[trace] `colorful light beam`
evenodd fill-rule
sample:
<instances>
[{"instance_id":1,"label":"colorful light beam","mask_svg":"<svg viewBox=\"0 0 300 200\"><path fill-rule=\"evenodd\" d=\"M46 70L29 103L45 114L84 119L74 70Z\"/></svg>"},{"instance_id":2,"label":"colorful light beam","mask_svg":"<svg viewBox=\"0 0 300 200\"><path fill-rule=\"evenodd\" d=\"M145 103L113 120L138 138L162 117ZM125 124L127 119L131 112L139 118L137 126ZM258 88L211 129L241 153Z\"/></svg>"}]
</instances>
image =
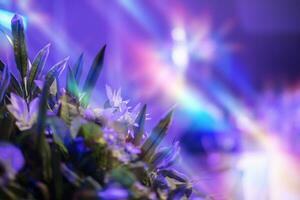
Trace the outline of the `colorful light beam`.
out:
<instances>
[{"instance_id":1,"label":"colorful light beam","mask_svg":"<svg viewBox=\"0 0 300 200\"><path fill-rule=\"evenodd\" d=\"M8 11L9 10L0 9L0 27L2 27L10 31L11 31L11 20L15 14L16 13L12 12ZM24 24L24 28L26 29L27 25L27 18L23 16L22 16Z\"/></svg>"}]
</instances>

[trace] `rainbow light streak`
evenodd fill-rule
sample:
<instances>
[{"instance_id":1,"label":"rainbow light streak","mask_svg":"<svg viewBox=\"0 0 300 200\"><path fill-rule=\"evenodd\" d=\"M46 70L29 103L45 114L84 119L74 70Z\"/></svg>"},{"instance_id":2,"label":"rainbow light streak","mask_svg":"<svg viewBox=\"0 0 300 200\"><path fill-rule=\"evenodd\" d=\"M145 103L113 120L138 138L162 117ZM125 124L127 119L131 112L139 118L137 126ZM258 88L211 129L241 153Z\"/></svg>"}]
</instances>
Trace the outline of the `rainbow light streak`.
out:
<instances>
[{"instance_id":1,"label":"rainbow light streak","mask_svg":"<svg viewBox=\"0 0 300 200\"><path fill-rule=\"evenodd\" d=\"M220 129L224 128L220 111L217 107L209 103L209 99L205 98L203 94L194 90L180 80L183 73L188 65L189 55L189 48L186 43L186 36L183 29L177 28L172 33L173 38L176 43L172 53L172 57L175 64L179 70L179 74L174 74L172 68L175 68L166 62L160 60L159 56L153 55L146 55L151 57L148 62L145 60L141 63L148 63L149 72L147 69L144 69L150 73L142 72L145 74L155 74L155 76L149 79L153 81L151 85L159 85L160 90L163 90L163 93L168 95L172 99L176 101L182 108L186 112L201 125L202 128L211 129ZM129 14L133 16L135 20L154 36L158 36L154 31L156 26L153 20L141 6L138 2L130 0L119 0L119 3L127 10ZM156 52L149 49L150 50L144 49L140 49L139 52L143 52L145 54ZM172 87L165 87L165 82L172 83ZM208 57L212 57L212 55L201 55L205 58ZM139 44L139 46L143 46L146 44ZM143 68L148 68L144 64ZM203 34L207 32L202 29L203 30ZM208 48L209 46L204 47Z\"/></svg>"},{"instance_id":2,"label":"rainbow light streak","mask_svg":"<svg viewBox=\"0 0 300 200\"><path fill-rule=\"evenodd\" d=\"M220 129L223 127L222 116L220 110L216 105L212 104L208 98L199 90L197 90L188 85L188 82L184 78L181 73L178 73L174 68L166 59L162 57L156 52L160 52L150 45L144 44L136 45L131 47L135 53L136 57L141 59L141 63L143 63L143 68L136 72L140 77L146 76L148 78L143 78L150 81L149 86L157 88L157 92L165 95L179 106L180 109L187 113L189 117L190 117L201 125L202 128L207 129L211 129L213 128Z\"/></svg>"},{"instance_id":3,"label":"rainbow light streak","mask_svg":"<svg viewBox=\"0 0 300 200\"><path fill-rule=\"evenodd\" d=\"M250 111L221 84L214 80L204 83L209 89L222 106L228 110L234 118L239 129L244 133L255 139L263 147L263 151L257 154L262 156L261 162L253 162L252 157L244 157L241 162L256 163L253 165L259 172L266 167L270 173L267 177L270 184L268 188L273 199L283 199L282 194L286 194L286 190L291 190L282 184L284 178L288 184L292 186L292 192L295 192L300 183L296 181L294 177L299 177L300 175L297 169L299 166L299 162L285 151L278 139L274 137L274 133L270 133L264 129L261 125L252 115ZM145 74L151 75L150 79L154 82L153 85L159 84L160 89L172 99L177 101L180 106L190 114L190 116L196 119L200 122L207 123L207 119L211 119L217 124L221 122L220 108L210 103L208 99L199 90L195 91L189 86L187 82L183 81L180 74L175 75L172 66L165 60L156 55L157 49L145 48L140 50L149 59L144 60L145 66L144 65ZM229 77L238 77L231 69L232 62L229 57L225 56L219 61L220 65L219 69L225 73ZM242 88L247 88L247 91L253 91L249 84L242 78L240 77L231 81ZM251 183L246 179L244 179L244 188L246 192L253 192ZM191 166L186 166L183 162L181 166L192 174L199 169L191 169ZM264 162L264 158L271 161L268 163ZM245 172L250 169L244 168ZM147 46L143 44L139 46Z\"/></svg>"},{"instance_id":4,"label":"rainbow light streak","mask_svg":"<svg viewBox=\"0 0 300 200\"><path fill-rule=\"evenodd\" d=\"M11 31L11 20L15 14L16 13L12 12L6 10L0 9L0 28L3 27L8 30ZM24 24L24 28L26 29L27 25L27 18L23 16L22 16Z\"/></svg>"}]
</instances>

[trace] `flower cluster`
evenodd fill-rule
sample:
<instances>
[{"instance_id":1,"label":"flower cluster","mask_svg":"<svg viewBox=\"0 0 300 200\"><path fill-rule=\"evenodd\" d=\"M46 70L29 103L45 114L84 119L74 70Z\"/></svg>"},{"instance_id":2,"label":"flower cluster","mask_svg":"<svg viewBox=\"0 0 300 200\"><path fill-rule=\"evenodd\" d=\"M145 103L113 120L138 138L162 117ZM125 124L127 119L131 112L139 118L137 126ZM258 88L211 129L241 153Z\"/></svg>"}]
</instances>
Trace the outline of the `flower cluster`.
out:
<instances>
[{"instance_id":1,"label":"flower cluster","mask_svg":"<svg viewBox=\"0 0 300 200\"><path fill-rule=\"evenodd\" d=\"M172 112L168 113L148 134L145 128L145 123L148 117L146 106L137 105L133 108L129 106L129 101L124 101L121 95L121 90L114 90L106 85L107 100L101 108L94 108L89 105L90 98L102 68L105 51L105 46L99 51L92 64L83 85L79 85L83 67L83 55L71 68L67 63L67 58L47 70L44 69L49 52L50 45L46 45L31 62L28 58L22 19L16 14L12 21L12 38L16 64L18 73L16 77L11 71L10 68L0 61L0 164L0 199L43 199L47 200L52 199L105 199L110 200L133 199L188 199L191 195L193 188L186 177L171 167L177 160L179 153L179 143L175 142L171 147L158 147L166 134L171 121ZM58 91L59 76L68 65L66 88Z\"/></svg>"}]
</instances>

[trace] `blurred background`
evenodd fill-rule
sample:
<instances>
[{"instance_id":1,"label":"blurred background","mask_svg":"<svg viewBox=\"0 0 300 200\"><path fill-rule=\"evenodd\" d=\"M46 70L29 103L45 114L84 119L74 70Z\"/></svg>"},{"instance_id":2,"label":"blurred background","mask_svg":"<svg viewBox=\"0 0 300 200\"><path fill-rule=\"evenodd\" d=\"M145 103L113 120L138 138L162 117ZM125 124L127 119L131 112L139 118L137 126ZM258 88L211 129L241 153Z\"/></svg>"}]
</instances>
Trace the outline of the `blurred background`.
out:
<instances>
[{"instance_id":1,"label":"blurred background","mask_svg":"<svg viewBox=\"0 0 300 200\"><path fill-rule=\"evenodd\" d=\"M169 110L175 108L174 120L168 137L165 142L171 144L175 140L181 141L182 154L177 167L189 174L194 185L202 192L216 199L261 200L293 200L300 199L300 162L300 81L300 2L296 0L230 0L224 1L214 0L82 0L0 0L0 32L10 34L10 21L14 13L20 13L25 19L29 54L32 60L40 48L51 42L51 49L47 68L66 57L70 56L69 64L73 64L82 52L84 54L85 66L89 67L98 50L107 43L105 67L93 97L93 105L102 105L105 99L105 84L111 85L115 89L122 88L122 95L133 105L140 102L148 105L151 118L148 124L148 130ZM13 66L12 49L4 34L0 34L0 59Z\"/></svg>"}]
</instances>

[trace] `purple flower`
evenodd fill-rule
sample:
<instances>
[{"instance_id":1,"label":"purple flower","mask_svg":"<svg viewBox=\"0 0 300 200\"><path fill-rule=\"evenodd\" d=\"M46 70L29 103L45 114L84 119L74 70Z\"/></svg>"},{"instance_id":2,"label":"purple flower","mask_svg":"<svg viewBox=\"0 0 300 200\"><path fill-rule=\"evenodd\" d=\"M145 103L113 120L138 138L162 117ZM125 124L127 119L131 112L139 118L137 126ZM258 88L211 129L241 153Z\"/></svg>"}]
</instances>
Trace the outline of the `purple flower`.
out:
<instances>
[{"instance_id":1,"label":"purple flower","mask_svg":"<svg viewBox=\"0 0 300 200\"><path fill-rule=\"evenodd\" d=\"M95 120L96 117L95 114L92 109L88 108L87 109L83 109L83 112L82 113L85 118L89 120Z\"/></svg>"},{"instance_id":2,"label":"purple flower","mask_svg":"<svg viewBox=\"0 0 300 200\"><path fill-rule=\"evenodd\" d=\"M15 146L9 143L1 142L0 143L0 164L2 168L3 166L4 172L0 178L0 185L4 183L8 180L13 180L18 171L24 166L24 158L22 152Z\"/></svg>"},{"instance_id":3,"label":"purple flower","mask_svg":"<svg viewBox=\"0 0 300 200\"><path fill-rule=\"evenodd\" d=\"M104 128L103 130L104 136L103 134L104 138L109 145L115 145L113 144L117 143L118 139L119 139L119 135L118 133L113 130L115 129L108 128Z\"/></svg>"},{"instance_id":4,"label":"purple flower","mask_svg":"<svg viewBox=\"0 0 300 200\"><path fill-rule=\"evenodd\" d=\"M180 148L178 140L175 144L170 147L168 147L160 148L153 158L152 164L157 168L159 169L166 168L172 165L177 159L179 155L180 151Z\"/></svg>"},{"instance_id":5,"label":"purple flower","mask_svg":"<svg viewBox=\"0 0 300 200\"><path fill-rule=\"evenodd\" d=\"M101 199L106 200L124 200L128 198L129 194L127 190L117 186L111 186L104 190L99 192L98 195Z\"/></svg>"},{"instance_id":6,"label":"purple flower","mask_svg":"<svg viewBox=\"0 0 300 200\"><path fill-rule=\"evenodd\" d=\"M7 105L7 108L11 114L15 117L17 127L22 131L30 129L35 122L36 122L37 116L38 105L39 99L37 98L33 99L28 105L25 100L21 97L13 93L12 92L10 96L11 104Z\"/></svg>"},{"instance_id":7,"label":"purple flower","mask_svg":"<svg viewBox=\"0 0 300 200\"><path fill-rule=\"evenodd\" d=\"M137 154L141 153L141 150L142 149L138 148L131 143L126 143L125 148L128 153L133 154Z\"/></svg>"}]
</instances>

